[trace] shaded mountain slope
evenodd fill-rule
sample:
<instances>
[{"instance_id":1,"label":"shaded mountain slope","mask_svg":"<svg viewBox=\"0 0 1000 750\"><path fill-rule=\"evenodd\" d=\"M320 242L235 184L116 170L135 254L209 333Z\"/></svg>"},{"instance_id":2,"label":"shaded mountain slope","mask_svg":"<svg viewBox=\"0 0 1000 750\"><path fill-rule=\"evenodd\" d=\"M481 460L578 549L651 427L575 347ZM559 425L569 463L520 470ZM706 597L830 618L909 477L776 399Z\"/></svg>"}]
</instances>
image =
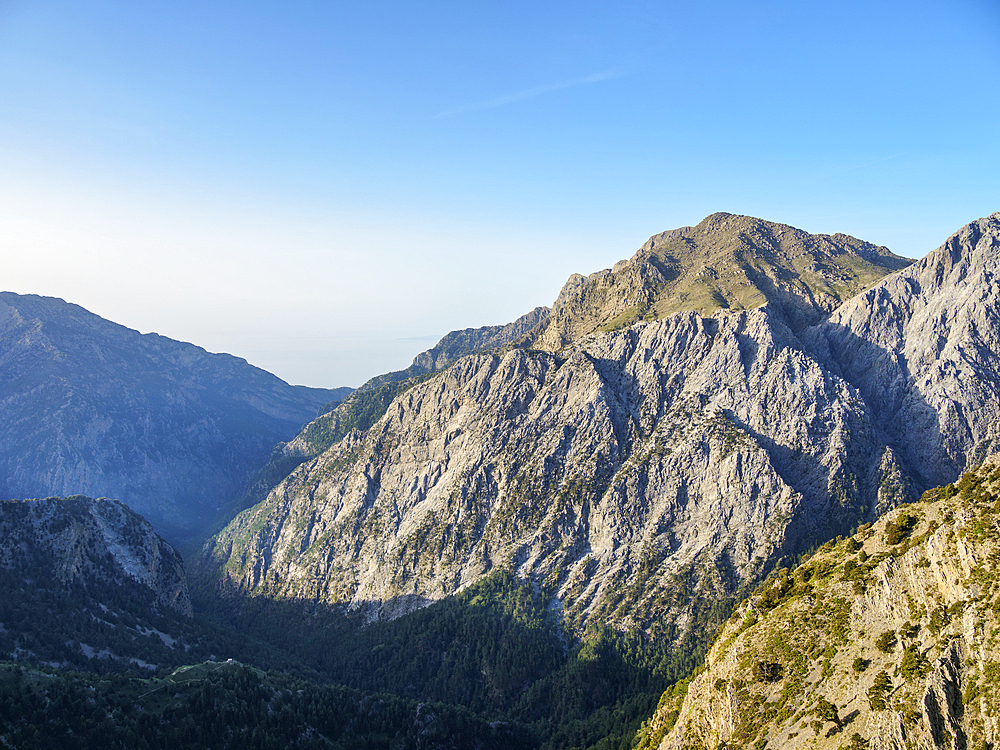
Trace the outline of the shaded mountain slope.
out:
<instances>
[{"instance_id":1,"label":"shaded mountain slope","mask_svg":"<svg viewBox=\"0 0 1000 750\"><path fill-rule=\"evenodd\" d=\"M185 571L180 555L140 516L118 501L77 497L0 502L0 657L5 659L97 670L152 670L164 662L171 663L197 642Z\"/></svg>"},{"instance_id":2,"label":"shaded mountain slope","mask_svg":"<svg viewBox=\"0 0 1000 750\"><path fill-rule=\"evenodd\" d=\"M108 585L130 580L150 590L158 607L188 615L192 613L185 572L179 554L158 536L145 520L120 502L105 499L95 500L81 496L66 498L0 502L0 536L4 541L0 554L0 567L24 576L38 576L69 587L97 582Z\"/></svg>"},{"instance_id":3,"label":"shaded mountain slope","mask_svg":"<svg viewBox=\"0 0 1000 750\"><path fill-rule=\"evenodd\" d=\"M79 494L116 497L143 514L163 533L178 541L204 532L220 506L242 490L252 472L264 462L275 443L291 438L328 402L344 398L344 391L292 386L238 358L152 334L145 335L103 319L75 305L51 298L0 292L0 414L4 423L4 440L0 450L0 497L19 498Z\"/></svg>"}]
</instances>

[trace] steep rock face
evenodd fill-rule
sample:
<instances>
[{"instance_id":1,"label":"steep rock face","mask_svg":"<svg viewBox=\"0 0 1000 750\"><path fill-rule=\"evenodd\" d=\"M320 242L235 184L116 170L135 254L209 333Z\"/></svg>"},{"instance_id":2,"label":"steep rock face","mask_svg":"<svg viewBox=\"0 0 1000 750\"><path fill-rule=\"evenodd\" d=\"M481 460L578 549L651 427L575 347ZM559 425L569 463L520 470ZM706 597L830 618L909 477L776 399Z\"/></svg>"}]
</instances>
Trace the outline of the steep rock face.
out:
<instances>
[{"instance_id":1,"label":"steep rock face","mask_svg":"<svg viewBox=\"0 0 1000 750\"><path fill-rule=\"evenodd\" d=\"M580 336L557 352L518 349L470 357L396 397L380 421L305 461L260 504L241 515L205 549L204 568L236 590L363 609L371 618L392 617L449 594L501 564L538 583L577 629L595 621L676 637L702 616L711 602L733 595L777 563L918 496L928 485L916 458L942 450L932 434L907 441L873 402L886 387L841 365L834 343L843 318L804 329L786 305L769 303L763 307L702 317L690 312ZM970 408L965 390L951 386L935 407L931 390L911 389L912 406L959 414L969 435L987 434L992 412ZM924 295L928 304L980 321L963 307L987 292L960 294L944 281ZM986 260L962 278L969 287L986 288L994 282ZM958 466L973 462L981 441L958 443ZM972 246L959 243L958 253L988 252L996 246L981 238ZM585 284L567 293L556 317L565 312ZM905 344L917 353L934 344L906 339ZM868 318L860 314L848 324L862 332ZM878 287L895 300L891 278ZM983 365L998 371L984 352Z\"/></svg>"},{"instance_id":2,"label":"steep rock face","mask_svg":"<svg viewBox=\"0 0 1000 750\"><path fill-rule=\"evenodd\" d=\"M828 544L799 569L782 571L739 607L710 650L705 671L693 680L684 698L676 691L667 694L643 734L641 747L659 746L663 750L736 744L785 749L859 747L893 750L991 746L1000 739L1000 676L997 672L998 585L992 567L1000 552L1000 536L995 517L1000 488L1000 459L995 457L954 485L929 492L921 502L896 510L850 539Z\"/></svg>"},{"instance_id":3,"label":"steep rock face","mask_svg":"<svg viewBox=\"0 0 1000 750\"><path fill-rule=\"evenodd\" d=\"M763 310L721 316L712 322L690 313L612 333L560 355L520 350L466 358L438 377L407 390L367 434L356 433L292 474L263 504L243 514L215 540L210 557L225 565L231 581L247 590L368 608L372 617L392 616L456 590L499 564L551 586L577 625L593 617L649 628L658 617L657 600L688 584L724 594L758 573L770 558L791 552L808 538L841 530L868 509L855 507L846 490L857 483L849 469L863 464L873 450L870 424L845 383L829 376L796 347L789 330ZM641 577L643 586L624 594Z\"/></svg>"},{"instance_id":4,"label":"steep rock face","mask_svg":"<svg viewBox=\"0 0 1000 750\"><path fill-rule=\"evenodd\" d=\"M585 278L574 273L560 294L551 317L533 337L535 347L552 351L595 331L619 328L639 319L651 319L681 311L694 311L707 316L718 310L754 309L766 303L779 312L795 332L818 321L842 302L883 276L910 263L882 248L845 235L812 235L794 227L719 212L708 217L695 227L685 227L655 235L630 259Z\"/></svg>"},{"instance_id":5,"label":"steep rock face","mask_svg":"<svg viewBox=\"0 0 1000 750\"><path fill-rule=\"evenodd\" d=\"M544 323L550 312L548 308L538 307L509 324L459 330L448 333L432 348L417 355L409 367L404 370L387 373L372 378L338 404L312 421L292 440L277 447L241 502L239 510L258 503L282 479L304 460L315 457L355 429L365 431L380 418L396 395L428 376L448 367L462 357L482 351L501 348L520 340Z\"/></svg>"},{"instance_id":6,"label":"steep rock face","mask_svg":"<svg viewBox=\"0 0 1000 750\"><path fill-rule=\"evenodd\" d=\"M823 324L806 333L807 344L825 363L857 387L887 440L904 458L926 487L944 484L1000 447L1000 289L1000 212L967 225L928 256L843 305Z\"/></svg>"},{"instance_id":7,"label":"steep rock face","mask_svg":"<svg viewBox=\"0 0 1000 750\"><path fill-rule=\"evenodd\" d=\"M0 498L82 494L117 497L150 519L164 533L179 540L204 531L221 505L236 494L278 441L291 439L326 402L344 397L344 392L292 386L234 356L209 353L195 346L125 328L58 299L0 293L0 409L5 431L0 454Z\"/></svg>"},{"instance_id":8,"label":"steep rock face","mask_svg":"<svg viewBox=\"0 0 1000 750\"><path fill-rule=\"evenodd\" d=\"M449 366L462 357L482 351L502 348L520 340L544 323L549 314L549 308L539 307L506 325L464 329L450 332L432 348L416 356L409 368L372 378L334 407L312 421L292 440L276 447L266 463L257 473L244 495L231 505L225 516L227 521L242 510L258 503L302 462L315 457L342 439L352 430L367 430L381 417L397 395L432 374Z\"/></svg>"},{"instance_id":9,"label":"steep rock face","mask_svg":"<svg viewBox=\"0 0 1000 750\"><path fill-rule=\"evenodd\" d=\"M158 604L166 609L188 616L192 613L185 572L180 555L157 535L145 520L122 503L113 500L76 497L0 502L0 536L4 541L0 551L0 567L26 575L54 580L66 585L76 584L85 588L96 581L112 584L127 580L137 583L152 591Z\"/></svg>"}]
</instances>

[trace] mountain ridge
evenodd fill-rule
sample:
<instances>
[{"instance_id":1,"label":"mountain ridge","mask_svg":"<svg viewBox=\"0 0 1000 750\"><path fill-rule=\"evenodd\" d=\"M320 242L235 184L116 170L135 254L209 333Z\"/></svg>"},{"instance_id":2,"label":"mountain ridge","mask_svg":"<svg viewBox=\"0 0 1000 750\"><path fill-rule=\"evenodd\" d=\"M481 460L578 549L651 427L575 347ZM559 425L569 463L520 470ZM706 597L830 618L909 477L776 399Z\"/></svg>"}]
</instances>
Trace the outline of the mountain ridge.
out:
<instances>
[{"instance_id":1,"label":"mountain ridge","mask_svg":"<svg viewBox=\"0 0 1000 750\"><path fill-rule=\"evenodd\" d=\"M656 235L630 259L589 277L571 276L550 310L540 307L510 325L452 332L403 371L374 379L277 448L255 481L262 498L207 542L198 561L198 597L224 622L247 638L265 634L272 649L246 646L271 663L285 654L356 688L463 704L485 721L515 722L528 745L669 748L823 746L838 750L934 750L995 741L993 656L981 645L999 608L989 573L1000 540L993 522L1000 488L998 459L911 504L940 477L955 479L995 450L1000 396L998 293L1000 213L969 223L922 260L889 274L900 259L845 235L814 236L750 217L714 214L698 225ZM112 611L138 671L174 664L189 648L201 658L245 646L180 621L149 622L115 605ZM68 636L53 625L56 643L0 629L0 644L73 663L97 653L89 636ZM633 737L664 687L693 670L718 624L725 625L705 674L667 690L654 717ZM712 277L716 307L671 311L685 293L687 305ZM17 573L0 573L13 590L25 592ZM881 649L883 620L897 641ZM2 621L26 621L5 605ZM746 255L770 242L772 256ZM53 610L43 591L35 611Z\"/></svg>"},{"instance_id":2,"label":"mountain ridge","mask_svg":"<svg viewBox=\"0 0 1000 750\"><path fill-rule=\"evenodd\" d=\"M836 311L824 325L807 333L808 344L827 362L858 387L882 424L889 422L890 440L910 457L910 464L928 486L946 484L970 466L960 458L970 451L982 458L1000 449L996 376L1000 362L1000 294L994 282L1000 250L1000 211L964 226L937 249L903 271L880 282ZM964 428L951 391L962 388L964 406L980 415L986 430L976 433ZM911 436L915 429L936 433L930 440L914 441ZM918 450L922 446L938 448L941 456Z\"/></svg>"},{"instance_id":3,"label":"mountain ridge","mask_svg":"<svg viewBox=\"0 0 1000 750\"><path fill-rule=\"evenodd\" d=\"M532 345L552 352L589 333L621 327L639 319L656 319L675 312L692 311L707 317L716 310L754 309L767 303L781 308L784 319L796 331L816 323L834 307L890 271L900 270L911 262L882 248L844 234L812 235L791 226L728 213L714 213L695 226L665 231L650 238L632 257L587 277L573 274L561 292L552 316L532 338Z\"/></svg>"}]
</instances>

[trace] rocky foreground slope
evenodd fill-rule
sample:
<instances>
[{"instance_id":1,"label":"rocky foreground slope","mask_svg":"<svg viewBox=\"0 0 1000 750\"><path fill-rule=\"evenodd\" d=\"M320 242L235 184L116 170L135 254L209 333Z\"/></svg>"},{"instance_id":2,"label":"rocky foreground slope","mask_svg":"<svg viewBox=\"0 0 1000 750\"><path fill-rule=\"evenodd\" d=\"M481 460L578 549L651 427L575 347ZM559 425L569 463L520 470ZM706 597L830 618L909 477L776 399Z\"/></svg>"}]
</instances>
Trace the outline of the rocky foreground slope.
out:
<instances>
[{"instance_id":1,"label":"rocky foreground slope","mask_svg":"<svg viewBox=\"0 0 1000 750\"><path fill-rule=\"evenodd\" d=\"M1000 614L1000 585L994 572L1000 557L1000 459L995 457L957 483L931 491L920 502L897 509L848 539L829 543L805 563L792 570L782 569L736 610L709 653L704 671L683 691L670 691L643 732L641 746L668 749L727 747L903 750L907 748L978 748L994 746L1000 739Z\"/></svg>"},{"instance_id":2,"label":"rocky foreground slope","mask_svg":"<svg viewBox=\"0 0 1000 750\"><path fill-rule=\"evenodd\" d=\"M0 499L82 494L118 498L148 518L158 530L176 541L204 533L221 506L238 494L277 442L290 439L328 402L344 398L351 389L331 390L292 386L238 358L152 334L141 334L58 299L0 292L0 417L5 429L0 451Z\"/></svg>"},{"instance_id":3,"label":"rocky foreground slope","mask_svg":"<svg viewBox=\"0 0 1000 750\"><path fill-rule=\"evenodd\" d=\"M823 318L842 298L900 264L888 252L842 236L818 237L746 217L712 216L696 228L660 235L680 247L712 247L712 257L735 259L730 281L713 286L726 301L705 318L693 311L668 313L677 298L647 296L643 314L621 316L648 285L642 280L667 262L652 243L624 267L567 285L553 313L528 338L542 349L512 348L470 356L398 395L369 430L355 431L300 466L261 503L238 517L206 547L202 567L227 590L362 610L371 619L392 617L454 592L501 565L534 582L563 613L571 630L596 621L674 638L702 616L698 609L736 593L816 542L841 534L976 463L993 445L1000 391L995 280L1000 262L1000 213L966 227L918 264L887 277ZM853 354L864 347L881 356L871 368ZM676 278L691 280L690 269L682 264Z\"/></svg>"}]
</instances>

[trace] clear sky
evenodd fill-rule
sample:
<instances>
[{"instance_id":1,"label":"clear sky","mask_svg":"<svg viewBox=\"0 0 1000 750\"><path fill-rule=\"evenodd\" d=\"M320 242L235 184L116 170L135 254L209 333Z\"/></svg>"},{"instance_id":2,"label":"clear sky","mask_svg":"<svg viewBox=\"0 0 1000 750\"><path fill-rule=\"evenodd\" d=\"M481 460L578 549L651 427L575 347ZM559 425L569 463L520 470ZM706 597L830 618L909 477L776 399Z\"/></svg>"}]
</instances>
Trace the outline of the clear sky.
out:
<instances>
[{"instance_id":1,"label":"clear sky","mask_svg":"<svg viewBox=\"0 0 1000 750\"><path fill-rule=\"evenodd\" d=\"M293 383L321 386L359 385L372 375L399 368L449 330L508 322L536 306L551 304L569 273L592 273L634 253L649 235L727 210L791 224L811 232L849 233L911 257L924 255L966 222L1000 209L1000 0L573 2L400 2L0 0L0 253L3 290L61 297L117 322L241 356Z\"/></svg>"}]
</instances>

